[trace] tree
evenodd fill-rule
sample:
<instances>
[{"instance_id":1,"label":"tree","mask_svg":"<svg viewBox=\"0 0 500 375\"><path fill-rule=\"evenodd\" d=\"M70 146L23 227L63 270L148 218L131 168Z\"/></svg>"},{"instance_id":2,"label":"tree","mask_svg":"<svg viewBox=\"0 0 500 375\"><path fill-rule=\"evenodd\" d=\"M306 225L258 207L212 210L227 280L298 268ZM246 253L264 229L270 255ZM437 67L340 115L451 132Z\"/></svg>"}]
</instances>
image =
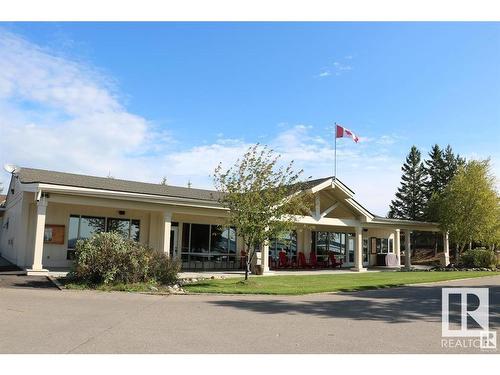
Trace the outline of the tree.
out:
<instances>
[{"instance_id":1,"label":"tree","mask_svg":"<svg viewBox=\"0 0 500 375\"><path fill-rule=\"evenodd\" d=\"M426 192L426 198L429 203L434 194L441 194L446 187L458 171L459 167L464 165L465 159L453 153L451 146L449 144L443 151L436 143L432 148L429 154L429 159L425 161L425 167L427 175ZM427 221L437 221L437 214L434 210L434 205L428 205L426 210L425 217Z\"/></svg>"},{"instance_id":2,"label":"tree","mask_svg":"<svg viewBox=\"0 0 500 375\"><path fill-rule=\"evenodd\" d=\"M459 154L455 155L450 145L448 145L444 151L443 149L444 170L442 176L444 187L451 181L458 171L461 166L462 168L465 164L465 158L462 158Z\"/></svg>"},{"instance_id":3,"label":"tree","mask_svg":"<svg viewBox=\"0 0 500 375\"><path fill-rule=\"evenodd\" d=\"M245 280L247 280L251 265L257 249L270 238L278 237L284 233L294 228L293 214L306 214L310 209L312 202L311 195L305 192L305 185L300 179L303 171L294 172L293 161L285 167L277 166L281 155L275 155L271 149L257 144L249 148L243 156L229 169L224 171L221 164L214 170L214 183L219 195L218 199L222 206L228 209L228 224L237 228L237 233L241 237L245 247L246 259Z\"/></svg>"},{"instance_id":4,"label":"tree","mask_svg":"<svg viewBox=\"0 0 500 375\"><path fill-rule=\"evenodd\" d=\"M445 163L443 157L443 152L440 148L436 143L431 149L429 153L429 159L425 160L425 170L427 174L426 189L426 199L430 199L433 194L442 190L444 186L445 182Z\"/></svg>"},{"instance_id":5,"label":"tree","mask_svg":"<svg viewBox=\"0 0 500 375\"><path fill-rule=\"evenodd\" d=\"M426 172L423 164L421 160L421 152L413 145L402 167L403 173L401 179L401 184L396 193L396 198L391 201L389 214L387 215L391 218L395 218L411 220L423 220L426 206Z\"/></svg>"},{"instance_id":6,"label":"tree","mask_svg":"<svg viewBox=\"0 0 500 375\"><path fill-rule=\"evenodd\" d=\"M433 196L431 203L435 208L438 214L440 225L444 231L449 231L451 237L458 246L458 259L467 244L474 242L491 243L497 242L498 230L500 223L500 199L495 188L495 178L490 171L490 164L489 160L472 160L458 167L458 171L441 194Z\"/></svg>"},{"instance_id":7,"label":"tree","mask_svg":"<svg viewBox=\"0 0 500 375\"><path fill-rule=\"evenodd\" d=\"M167 185L167 180L166 176L163 176L161 182L160 180L160 185Z\"/></svg>"}]
</instances>

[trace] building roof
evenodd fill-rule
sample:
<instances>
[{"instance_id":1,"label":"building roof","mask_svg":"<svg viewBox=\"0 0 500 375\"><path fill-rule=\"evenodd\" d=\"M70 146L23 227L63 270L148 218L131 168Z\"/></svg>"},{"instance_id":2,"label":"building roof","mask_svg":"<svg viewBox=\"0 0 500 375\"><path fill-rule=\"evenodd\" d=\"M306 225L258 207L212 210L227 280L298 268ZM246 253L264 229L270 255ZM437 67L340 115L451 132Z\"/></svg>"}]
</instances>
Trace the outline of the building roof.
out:
<instances>
[{"instance_id":1,"label":"building roof","mask_svg":"<svg viewBox=\"0 0 500 375\"><path fill-rule=\"evenodd\" d=\"M23 167L17 169L14 173L22 184L41 183L51 185L57 185L82 188L152 195L196 200L211 201L217 201L221 194L215 190L199 189L134 181L111 178L76 174ZM417 222L408 220L394 219L389 219L372 214L352 198L349 199L354 202L373 216L375 222L390 224L405 224L438 225L435 223ZM304 188L308 189L321 184L334 177L327 177L305 181ZM350 189L337 178L334 184L339 184L354 194ZM0 207L4 206L6 197L5 195L0 195Z\"/></svg>"},{"instance_id":2,"label":"building roof","mask_svg":"<svg viewBox=\"0 0 500 375\"><path fill-rule=\"evenodd\" d=\"M22 167L16 173L20 182L24 184L33 183L41 183L53 185L57 185L113 191L173 197L184 198L199 200L217 200L219 193L215 191L183 187L133 181L112 178L92 176L37 169Z\"/></svg>"},{"instance_id":3,"label":"building roof","mask_svg":"<svg viewBox=\"0 0 500 375\"><path fill-rule=\"evenodd\" d=\"M202 200L216 201L221 194L214 190L199 189L134 181L69 173L22 167L18 169L15 173L18 177L20 182L24 184L35 183L42 183L46 184L105 190L173 197ZM332 177L325 177L320 179L310 180L305 182L305 187L310 188L328 180Z\"/></svg>"}]
</instances>

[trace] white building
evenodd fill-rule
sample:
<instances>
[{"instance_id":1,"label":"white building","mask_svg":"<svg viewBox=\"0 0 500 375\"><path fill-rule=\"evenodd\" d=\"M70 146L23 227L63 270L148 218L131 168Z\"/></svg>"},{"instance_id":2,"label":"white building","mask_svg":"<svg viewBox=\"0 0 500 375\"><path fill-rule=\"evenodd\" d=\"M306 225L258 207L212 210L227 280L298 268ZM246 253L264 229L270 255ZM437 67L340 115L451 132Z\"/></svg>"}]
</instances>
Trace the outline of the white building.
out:
<instances>
[{"instance_id":1,"label":"white building","mask_svg":"<svg viewBox=\"0 0 500 375\"><path fill-rule=\"evenodd\" d=\"M31 275L70 269L75 244L78 239L87 238L99 231L117 231L124 236L141 242L182 260L183 270L239 269L242 244L237 235L237 228L224 227L227 210L218 203L215 191L97 177L18 167L13 174L5 201L0 208L0 253L2 257L24 269ZM307 186L315 196L315 205L311 209L311 215L296 217L296 230L284 239L271 239L268 244L261 246L261 266L265 272L271 267L278 266L278 252L286 248L287 258L296 265L299 257L309 262L311 252L326 267L332 254L343 262L342 266L359 272L373 265L399 265L401 261L401 236L405 239L406 249L410 248L410 231L440 231L436 223L388 219L373 215L353 198L355 193L338 180L329 177L308 182ZM444 263L448 263L448 239L446 233L443 237L444 245ZM407 267L410 263L410 257L405 257Z\"/></svg>"}]
</instances>

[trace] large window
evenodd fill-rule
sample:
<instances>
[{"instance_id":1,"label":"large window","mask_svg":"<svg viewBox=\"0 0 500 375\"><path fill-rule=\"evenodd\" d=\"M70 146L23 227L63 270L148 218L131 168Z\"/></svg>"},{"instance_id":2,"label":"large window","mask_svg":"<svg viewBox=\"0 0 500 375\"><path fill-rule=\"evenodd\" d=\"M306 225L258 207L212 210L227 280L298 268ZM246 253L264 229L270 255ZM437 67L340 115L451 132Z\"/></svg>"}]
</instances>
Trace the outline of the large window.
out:
<instances>
[{"instance_id":1,"label":"large window","mask_svg":"<svg viewBox=\"0 0 500 375\"><path fill-rule=\"evenodd\" d=\"M106 231L110 232L113 231L118 233L127 239L131 239L135 241L139 241L140 229L140 221L136 220L117 218L110 218L76 215L71 215L69 220L68 237L68 246L67 259L71 259L73 255L76 242L80 239L87 239L93 236L94 234Z\"/></svg>"},{"instance_id":2,"label":"large window","mask_svg":"<svg viewBox=\"0 0 500 375\"><path fill-rule=\"evenodd\" d=\"M312 240L311 247L313 251L315 251L319 259L326 260L330 251L336 254L338 259L344 259L346 251L346 233L336 232L326 232L312 231Z\"/></svg>"},{"instance_id":3,"label":"large window","mask_svg":"<svg viewBox=\"0 0 500 375\"><path fill-rule=\"evenodd\" d=\"M116 232L126 239L131 239L135 241L139 241L140 225L140 220L134 220L118 218L107 218L107 232Z\"/></svg>"},{"instance_id":4,"label":"large window","mask_svg":"<svg viewBox=\"0 0 500 375\"><path fill-rule=\"evenodd\" d=\"M235 260L236 250L236 230L232 227L225 227L220 225L196 224L184 223L182 234L182 250L181 254L183 262L200 261L220 261Z\"/></svg>"},{"instance_id":5,"label":"large window","mask_svg":"<svg viewBox=\"0 0 500 375\"><path fill-rule=\"evenodd\" d=\"M376 246L377 254L382 254L393 253L393 241L392 239L384 238L376 238Z\"/></svg>"},{"instance_id":6,"label":"large window","mask_svg":"<svg viewBox=\"0 0 500 375\"><path fill-rule=\"evenodd\" d=\"M297 236L296 231L291 231L291 232L279 237L280 238L274 238L269 240L269 254L273 259L278 259L280 252L284 251L290 259L291 259L297 256Z\"/></svg>"},{"instance_id":7,"label":"large window","mask_svg":"<svg viewBox=\"0 0 500 375\"><path fill-rule=\"evenodd\" d=\"M69 223L68 248L71 249L75 248L77 240L82 239L87 239L91 237L95 234L105 231L105 218L101 217L81 216L71 215Z\"/></svg>"}]
</instances>

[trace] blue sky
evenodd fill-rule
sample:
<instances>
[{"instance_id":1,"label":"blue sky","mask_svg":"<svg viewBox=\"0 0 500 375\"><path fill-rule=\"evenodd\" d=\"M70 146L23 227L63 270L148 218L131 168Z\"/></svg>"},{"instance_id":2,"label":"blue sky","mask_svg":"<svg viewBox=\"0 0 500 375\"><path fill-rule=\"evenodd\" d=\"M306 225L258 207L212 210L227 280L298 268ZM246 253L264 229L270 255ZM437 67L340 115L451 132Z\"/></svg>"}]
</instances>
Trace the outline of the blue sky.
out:
<instances>
[{"instance_id":1,"label":"blue sky","mask_svg":"<svg viewBox=\"0 0 500 375\"><path fill-rule=\"evenodd\" d=\"M339 177L357 192L358 199L376 213L384 214L399 182L399 168L410 146L415 143L425 154L433 143L450 144L464 156L480 158L491 156L497 176L500 135L500 24L485 23L16 23L2 23L0 27L0 56L6 56L0 64L0 124L2 131L0 162L53 169L158 182L165 174L170 184L185 185L190 179L194 186L211 187L210 174L219 160L228 165L252 142L270 143L287 160L295 160L308 176L319 177L333 173L332 125L336 120L362 137L359 145L345 139L339 142ZM2 180L6 184L9 175L3 173Z\"/></svg>"}]
</instances>

